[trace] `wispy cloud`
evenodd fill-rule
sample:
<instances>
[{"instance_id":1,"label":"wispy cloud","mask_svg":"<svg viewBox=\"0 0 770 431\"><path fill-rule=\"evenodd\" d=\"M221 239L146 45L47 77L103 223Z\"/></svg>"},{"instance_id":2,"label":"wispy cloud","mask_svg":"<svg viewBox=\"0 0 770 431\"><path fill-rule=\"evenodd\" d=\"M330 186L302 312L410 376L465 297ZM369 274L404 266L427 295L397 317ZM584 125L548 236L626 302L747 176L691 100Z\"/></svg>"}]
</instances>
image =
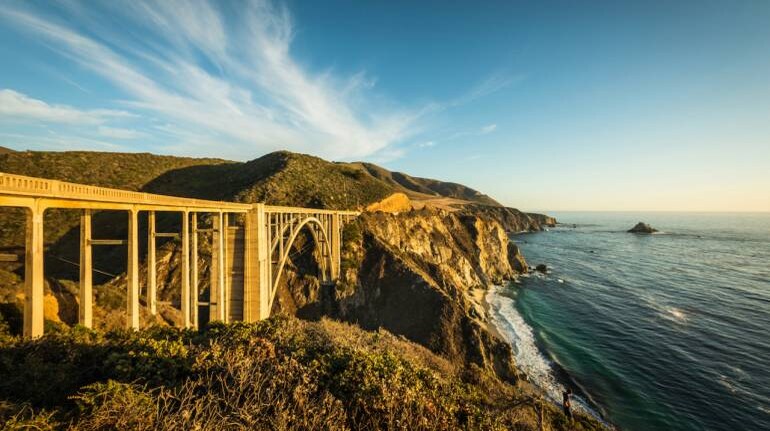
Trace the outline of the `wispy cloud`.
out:
<instances>
[{"instance_id":1,"label":"wispy cloud","mask_svg":"<svg viewBox=\"0 0 770 431\"><path fill-rule=\"evenodd\" d=\"M136 2L125 8L114 7L110 12L123 14L120 20L142 29L140 33L100 24L98 13L75 2L64 3L65 13L78 18L76 27L32 7L3 7L0 17L43 40L72 61L109 81L126 96L120 102L126 109L156 117L197 136L196 142L221 142L226 144L209 148L198 147L202 153L244 159L271 150L283 148L310 152L332 158L357 158L394 152L388 149L416 133L416 122L427 112L424 108L395 107L374 93L376 81L362 73L347 77L335 76L329 72L314 74L302 67L290 53L295 28L288 10L266 1L256 1L245 4L237 16L225 24L223 13L207 1ZM89 121L96 125L106 112L83 112L70 107L55 106L6 89L2 109L48 121ZM103 127L101 134L106 137L128 139L131 133ZM176 134L180 141L190 134Z\"/></svg>"},{"instance_id":2,"label":"wispy cloud","mask_svg":"<svg viewBox=\"0 0 770 431\"><path fill-rule=\"evenodd\" d=\"M459 97L451 101L448 106L453 107L467 104L483 97L490 95L506 88L507 87L524 79L524 75L511 75L498 72L491 75L474 86L471 90Z\"/></svg>"},{"instance_id":3,"label":"wispy cloud","mask_svg":"<svg viewBox=\"0 0 770 431\"><path fill-rule=\"evenodd\" d=\"M107 138L120 139L137 139L146 136L146 134L130 129L112 127L104 126L99 126L97 130L99 135Z\"/></svg>"},{"instance_id":4,"label":"wispy cloud","mask_svg":"<svg viewBox=\"0 0 770 431\"><path fill-rule=\"evenodd\" d=\"M436 142L434 141L425 141L427 142L422 142L418 144L418 147L421 148L427 148L436 146Z\"/></svg>"},{"instance_id":5,"label":"wispy cloud","mask_svg":"<svg viewBox=\"0 0 770 431\"><path fill-rule=\"evenodd\" d=\"M126 111L108 110L81 110L65 105L53 105L9 89L1 89L0 94L0 117L10 119L25 121L92 125L104 123L111 118L120 117L128 117L132 115Z\"/></svg>"},{"instance_id":6,"label":"wispy cloud","mask_svg":"<svg viewBox=\"0 0 770 431\"><path fill-rule=\"evenodd\" d=\"M493 132L495 129L496 131L497 125L495 124L491 124L484 126L480 129L479 134L487 134Z\"/></svg>"}]
</instances>

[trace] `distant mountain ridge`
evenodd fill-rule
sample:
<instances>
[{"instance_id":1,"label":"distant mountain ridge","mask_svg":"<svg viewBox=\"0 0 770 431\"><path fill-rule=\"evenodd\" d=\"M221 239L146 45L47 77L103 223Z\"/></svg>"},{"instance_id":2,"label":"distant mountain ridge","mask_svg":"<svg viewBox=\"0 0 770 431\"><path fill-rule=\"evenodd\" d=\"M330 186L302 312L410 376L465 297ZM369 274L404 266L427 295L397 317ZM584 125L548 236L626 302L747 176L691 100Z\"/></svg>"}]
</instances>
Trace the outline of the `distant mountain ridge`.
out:
<instances>
[{"instance_id":1,"label":"distant mountain ridge","mask_svg":"<svg viewBox=\"0 0 770 431\"><path fill-rule=\"evenodd\" d=\"M0 146L0 154L12 153L16 151L13 150L5 147Z\"/></svg>"},{"instance_id":2,"label":"distant mountain ridge","mask_svg":"<svg viewBox=\"0 0 770 431\"><path fill-rule=\"evenodd\" d=\"M155 155L147 153L117 153L80 151L50 152L0 150L0 171L108 187L201 198L332 208L361 208L396 192L403 192L412 197L448 197L485 205L502 206L487 195L460 184L410 176L399 172L394 172L370 163L334 163L313 156L285 151L273 152L248 162L235 162L211 158L195 158Z\"/></svg>"}]
</instances>

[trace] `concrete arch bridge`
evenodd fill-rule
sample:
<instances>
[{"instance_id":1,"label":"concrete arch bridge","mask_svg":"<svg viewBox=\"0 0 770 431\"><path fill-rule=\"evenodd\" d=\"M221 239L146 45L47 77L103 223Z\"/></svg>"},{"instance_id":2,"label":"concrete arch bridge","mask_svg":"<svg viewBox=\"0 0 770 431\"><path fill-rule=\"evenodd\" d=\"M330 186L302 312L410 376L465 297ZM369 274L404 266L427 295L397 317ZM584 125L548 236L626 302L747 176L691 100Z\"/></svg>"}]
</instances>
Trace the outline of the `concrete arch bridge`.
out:
<instances>
[{"instance_id":1,"label":"concrete arch bridge","mask_svg":"<svg viewBox=\"0 0 770 431\"><path fill-rule=\"evenodd\" d=\"M156 243L158 238L175 237L181 239L181 308L184 327L199 327L199 306L208 306L210 320L233 321L254 321L268 317L293 244L303 230L309 232L317 249L322 282L333 282L339 277L342 228L344 224L358 216L358 212L274 206L193 199L106 188L24 176L0 173L0 207L16 207L26 209L25 266L24 335L35 337L43 334L44 318L44 215L46 210L54 208L80 210L79 291L79 323L87 327L93 326L93 246L127 246L127 326L135 329L140 327L140 279L139 216L147 219L147 234L145 303L152 314L157 313ZM127 218L127 237L118 239L97 239L92 237L92 219L93 211L125 211ZM211 284L208 302L199 301L200 275L198 265L199 235L211 235L212 255L209 277ZM157 232L156 227L156 212L176 212L181 219L179 232ZM208 226L201 226L201 214L208 214Z\"/></svg>"}]
</instances>

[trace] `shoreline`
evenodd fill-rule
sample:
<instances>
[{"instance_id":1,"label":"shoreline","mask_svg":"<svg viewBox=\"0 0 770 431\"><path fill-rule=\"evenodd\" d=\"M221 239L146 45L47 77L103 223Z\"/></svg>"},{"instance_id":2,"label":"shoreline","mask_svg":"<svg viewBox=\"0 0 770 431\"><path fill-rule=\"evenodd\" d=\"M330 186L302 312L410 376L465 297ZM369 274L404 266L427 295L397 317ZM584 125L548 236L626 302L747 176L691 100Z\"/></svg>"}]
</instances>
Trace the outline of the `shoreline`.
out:
<instances>
[{"instance_id":1,"label":"shoreline","mask_svg":"<svg viewBox=\"0 0 770 431\"><path fill-rule=\"evenodd\" d=\"M484 325L487 330L496 337L510 346L512 350L516 348L495 324L491 310L491 305L487 298L488 295L492 293L492 289L500 286L493 285L483 291L484 293L480 298L480 303L484 310ZM535 381L533 381L529 374L524 370L513 352L516 370L524 377L521 379L529 388L529 390L534 391L544 399L556 407L561 408L561 404L559 400L551 395L546 387L541 386ZM578 410L602 423L609 430L616 430L619 429L600 414L590 403L588 399L583 399L578 401ZM566 384L554 375L555 382L561 385ZM579 394L584 390L579 387ZM588 396L584 393L583 396Z\"/></svg>"}]
</instances>

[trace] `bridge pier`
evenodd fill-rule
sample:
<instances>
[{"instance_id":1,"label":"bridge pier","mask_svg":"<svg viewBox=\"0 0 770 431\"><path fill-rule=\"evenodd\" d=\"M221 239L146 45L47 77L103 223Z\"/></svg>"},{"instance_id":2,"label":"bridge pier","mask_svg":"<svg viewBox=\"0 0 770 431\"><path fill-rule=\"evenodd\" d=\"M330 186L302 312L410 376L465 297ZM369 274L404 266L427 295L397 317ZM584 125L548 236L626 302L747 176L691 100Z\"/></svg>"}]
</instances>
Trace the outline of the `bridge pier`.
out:
<instances>
[{"instance_id":1,"label":"bridge pier","mask_svg":"<svg viewBox=\"0 0 770 431\"><path fill-rule=\"evenodd\" d=\"M138 240L139 229L138 228L138 211L135 207L128 210L128 236L127 240L128 250L127 281L127 328L138 330L140 326L139 301L139 263Z\"/></svg>"},{"instance_id":2,"label":"bridge pier","mask_svg":"<svg viewBox=\"0 0 770 431\"><path fill-rule=\"evenodd\" d=\"M155 211L148 211L148 226L147 230L148 234L148 248L146 264L147 270L146 303L152 316L157 315L157 276L156 253L156 216Z\"/></svg>"},{"instance_id":3,"label":"bridge pier","mask_svg":"<svg viewBox=\"0 0 770 431\"><path fill-rule=\"evenodd\" d=\"M192 212L191 215L190 231L191 249L191 256L190 260L192 265L190 277L191 299L191 323L194 328L199 328L198 306L199 298L199 292L198 253L198 221L196 212Z\"/></svg>"},{"instance_id":4,"label":"bridge pier","mask_svg":"<svg viewBox=\"0 0 770 431\"><path fill-rule=\"evenodd\" d=\"M340 276L341 256L341 231L340 214L336 211L331 217L330 239L331 241L331 271L330 271L332 280L336 280Z\"/></svg>"},{"instance_id":5,"label":"bridge pier","mask_svg":"<svg viewBox=\"0 0 770 431\"><path fill-rule=\"evenodd\" d=\"M88 328L93 327L93 293L92 242L92 214L90 209L84 209L81 214L80 227L80 235L79 282L80 286L79 299L79 324Z\"/></svg>"},{"instance_id":6,"label":"bridge pier","mask_svg":"<svg viewBox=\"0 0 770 431\"><path fill-rule=\"evenodd\" d=\"M226 321L226 278L225 274L226 270L226 227L225 214L221 212L212 214L211 218L212 222L212 260L210 268L210 282L209 321Z\"/></svg>"},{"instance_id":7,"label":"bridge pier","mask_svg":"<svg viewBox=\"0 0 770 431\"><path fill-rule=\"evenodd\" d=\"M264 204L255 204L252 210L247 212L245 221L244 252L244 306L243 317L245 322L254 322L269 317L270 311L270 261L268 232L269 226Z\"/></svg>"},{"instance_id":8,"label":"bridge pier","mask_svg":"<svg viewBox=\"0 0 770 431\"><path fill-rule=\"evenodd\" d=\"M181 234L182 250L181 273L181 305L183 320L183 326L188 329L191 325L190 286L190 242L189 233L190 229L189 222L189 211L182 211L182 223Z\"/></svg>"},{"instance_id":9,"label":"bridge pier","mask_svg":"<svg viewBox=\"0 0 770 431\"><path fill-rule=\"evenodd\" d=\"M44 329L44 227L44 210L36 199L33 206L27 209L26 213L25 287L25 300L23 324L23 335L29 337L38 337L43 335Z\"/></svg>"}]
</instances>

